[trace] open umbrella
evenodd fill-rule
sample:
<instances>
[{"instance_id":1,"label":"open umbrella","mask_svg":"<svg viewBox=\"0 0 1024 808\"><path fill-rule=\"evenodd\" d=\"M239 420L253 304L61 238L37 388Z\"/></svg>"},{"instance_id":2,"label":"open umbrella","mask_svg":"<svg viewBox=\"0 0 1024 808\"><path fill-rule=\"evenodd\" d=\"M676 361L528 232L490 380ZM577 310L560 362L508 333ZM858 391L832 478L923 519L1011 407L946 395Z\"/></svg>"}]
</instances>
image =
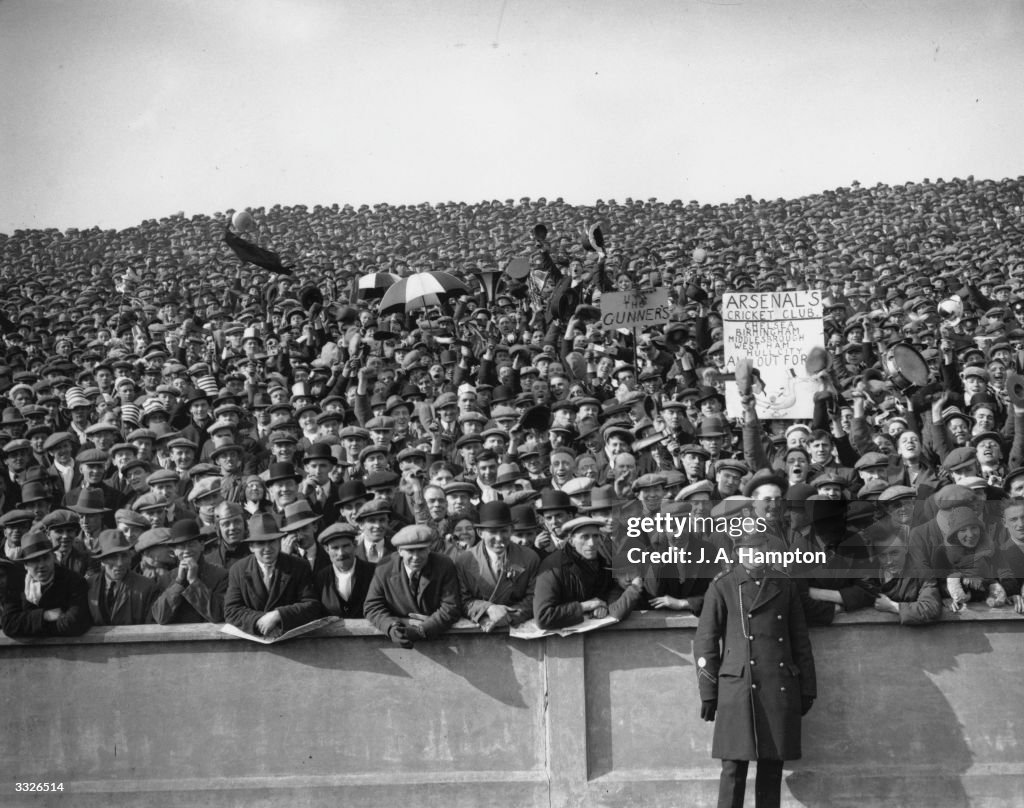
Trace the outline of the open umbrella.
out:
<instances>
[{"instance_id":1,"label":"open umbrella","mask_svg":"<svg viewBox=\"0 0 1024 808\"><path fill-rule=\"evenodd\" d=\"M360 297L366 299L373 299L382 297L388 289L401 279L397 274L386 272L373 272L360 277L357 282L357 292Z\"/></svg>"},{"instance_id":2,"label":"open umbrella","mask_svg":"<svg viewBox=\"0 0 1024 808\"><path fill-rule=\"evenodd\" d=\"M387 290L380 303L380 312L382 316L405 313L417 309L432 306L440 306L451 299L470 292L467 286L455 276L442 271L416 273L400 280Z\"/></svg>"}]
</instances>

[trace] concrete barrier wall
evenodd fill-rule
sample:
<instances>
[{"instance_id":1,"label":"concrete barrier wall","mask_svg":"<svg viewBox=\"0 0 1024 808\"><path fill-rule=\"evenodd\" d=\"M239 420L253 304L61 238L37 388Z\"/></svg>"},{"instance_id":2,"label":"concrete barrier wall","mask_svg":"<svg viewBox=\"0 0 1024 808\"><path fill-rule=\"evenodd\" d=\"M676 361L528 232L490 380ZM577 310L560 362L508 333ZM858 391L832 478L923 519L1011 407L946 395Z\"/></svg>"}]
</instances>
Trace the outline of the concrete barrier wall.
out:
<instances>
[{"instance_id":1,"label":"concrete barrier wall","mask_svg":"<svg viewBox=\"0 0 1024 808\"><path fill-rule=\"evenodd\" d=\"M77 640L24 643L0 637L3 721L0 749L2 805L147 806L556 806L714 806L719 764L709 758L711 725L701 722L692 656L693 617L646 614L588 635L528 642L462 631L409 651L396 648L360 620L269 648L224 636L211 626L97 628ZM1009 612L983 610L921 628L901 628L881 614L841 616L833 628L812 630L820 697L805 723L804 759L786 766L784 804L812 806L1003 806L1024 804L1024 621ZM63 782L65 791L56 796L15 793L14 782Z\"/></svg>"}]
</instances>

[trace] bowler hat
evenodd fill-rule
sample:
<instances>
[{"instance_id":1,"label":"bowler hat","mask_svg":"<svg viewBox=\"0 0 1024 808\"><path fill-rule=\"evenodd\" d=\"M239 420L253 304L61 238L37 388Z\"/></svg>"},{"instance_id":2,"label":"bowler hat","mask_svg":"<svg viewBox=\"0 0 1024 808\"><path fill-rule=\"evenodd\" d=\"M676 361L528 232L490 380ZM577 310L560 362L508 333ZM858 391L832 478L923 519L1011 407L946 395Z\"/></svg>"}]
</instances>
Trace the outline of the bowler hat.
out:
<instances>
[{"instance_id":1,"label":"bowler hat","mask_svg":"<svg viewBox=\"0 0 1024 808\"><path fill-rule=\"evenodd\" d=\"M320 442L310 445L302 457L303 463L313 460L324 460L333 465L337 465L337 460L332 453L330 444Z\"/></svg>"},{"instance_id":2,"label":"bowler hat","mask_svg":"<svg viewBox=\"0 0 1024 808\"><path fill-rule=\"evenodd\" d=\"M511 510L508 504L502 501L490 501L482 504L479 509L478 521L474 524L476 528L494 528L512 526L512 517Z\"/></svg>"},{"instance_id":3,"label":"bowler hat","mask_svg":"<svg viewBox=\"0 0 1024 808\"><path fill-rule=\"evenodd\" d=\"M301 478L296 472L293 464L289 462L277 462L270 465L265 482L269 484L274 481L290 479L297 481Z\"/></svg>"},{"instance_id":4,"label":"bowler hat","mask_svg":"<svg viewBox=\"0 0 1024 808\"><path fill-rule=\"evenodd\" d=\"M338 505L344 505L361 500L371 498L362 481L356 480L343 483L338 489L337 498Z\"/></svg>"},{"instance_id":5,"label":"bowler hat","mask_svg":"<svg viewBox=\"0 0 1024 808\"><path fill-rule=\"evenodd\" d=\"M511 510L511 516L513 523L513 531L520 532L539 531L543 526L537 521L536 512L533 506L528 504L515 506Z\"/></svg>"},{"instance_id":6,"label":"bowler hat","mask_svg":"<svg viewBox=\"0 0 1024 808\"><path fill-rule=\"evenodd\" d=\"M540 504L535 508L540 512L562 510L567 510L574 513L578 510L573 504L569 496L563 492L558 490L545 490L541 495Z\"/></svg>"}]
</instances>

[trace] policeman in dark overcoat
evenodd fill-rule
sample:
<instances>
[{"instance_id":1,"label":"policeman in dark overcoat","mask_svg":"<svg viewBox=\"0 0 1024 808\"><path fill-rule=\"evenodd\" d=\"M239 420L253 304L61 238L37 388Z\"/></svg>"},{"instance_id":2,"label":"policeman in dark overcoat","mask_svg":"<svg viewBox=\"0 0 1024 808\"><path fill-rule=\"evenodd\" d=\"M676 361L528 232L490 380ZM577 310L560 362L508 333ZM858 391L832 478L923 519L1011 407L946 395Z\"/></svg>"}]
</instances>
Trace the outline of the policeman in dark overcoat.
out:
<instances>
[{"instance_id":1,"label":"policeman in dark overcoat","mask_svg":"<svg viewBox=\"0 0 1024 808\"><path fill-rule=\"evenodd\" d=\"M768 549L767 534L753 532L736 539L734 552L738 563L713 581L707 591L694 643L699 688L702 701L701 717L708 722L717 719L713 737L712 756L723 761L718 806L739 808L743 805L748 762L758 760L756 779L756 807L763 808L780 805L783 761L801 758L801 717L809 710L816 696L815 667L806 623L797 585L781 568L765 565L761 554Z\"/></svg>"}]
</instances>

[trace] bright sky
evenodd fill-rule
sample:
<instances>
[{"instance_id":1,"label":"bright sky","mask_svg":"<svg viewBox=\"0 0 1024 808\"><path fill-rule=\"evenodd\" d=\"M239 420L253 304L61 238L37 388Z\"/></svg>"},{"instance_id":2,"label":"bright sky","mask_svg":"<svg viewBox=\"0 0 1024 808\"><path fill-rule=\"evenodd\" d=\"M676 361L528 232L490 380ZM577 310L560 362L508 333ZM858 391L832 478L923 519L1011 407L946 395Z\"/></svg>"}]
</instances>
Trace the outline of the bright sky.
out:
<instances>
[{"instance_id":1,"label":"bright sky","mask_svg":"<svg viewBox=\"0 0 1024 808\"><path fill-rule=\"evenodd\" d=\"M191 215L259 205L446 201L561 196L574 204L631 197L727 202L749 193L756 198L804 196L858 180L863 184L970 175L996 179L1024 174L1024 4L1016 0L757 0L750 2L667 0L463 0L392 2L377 0L6 0L0 4L0 162L0 233L23 227L123 227L182 211Z\"/></svg>"}]
</instances>

